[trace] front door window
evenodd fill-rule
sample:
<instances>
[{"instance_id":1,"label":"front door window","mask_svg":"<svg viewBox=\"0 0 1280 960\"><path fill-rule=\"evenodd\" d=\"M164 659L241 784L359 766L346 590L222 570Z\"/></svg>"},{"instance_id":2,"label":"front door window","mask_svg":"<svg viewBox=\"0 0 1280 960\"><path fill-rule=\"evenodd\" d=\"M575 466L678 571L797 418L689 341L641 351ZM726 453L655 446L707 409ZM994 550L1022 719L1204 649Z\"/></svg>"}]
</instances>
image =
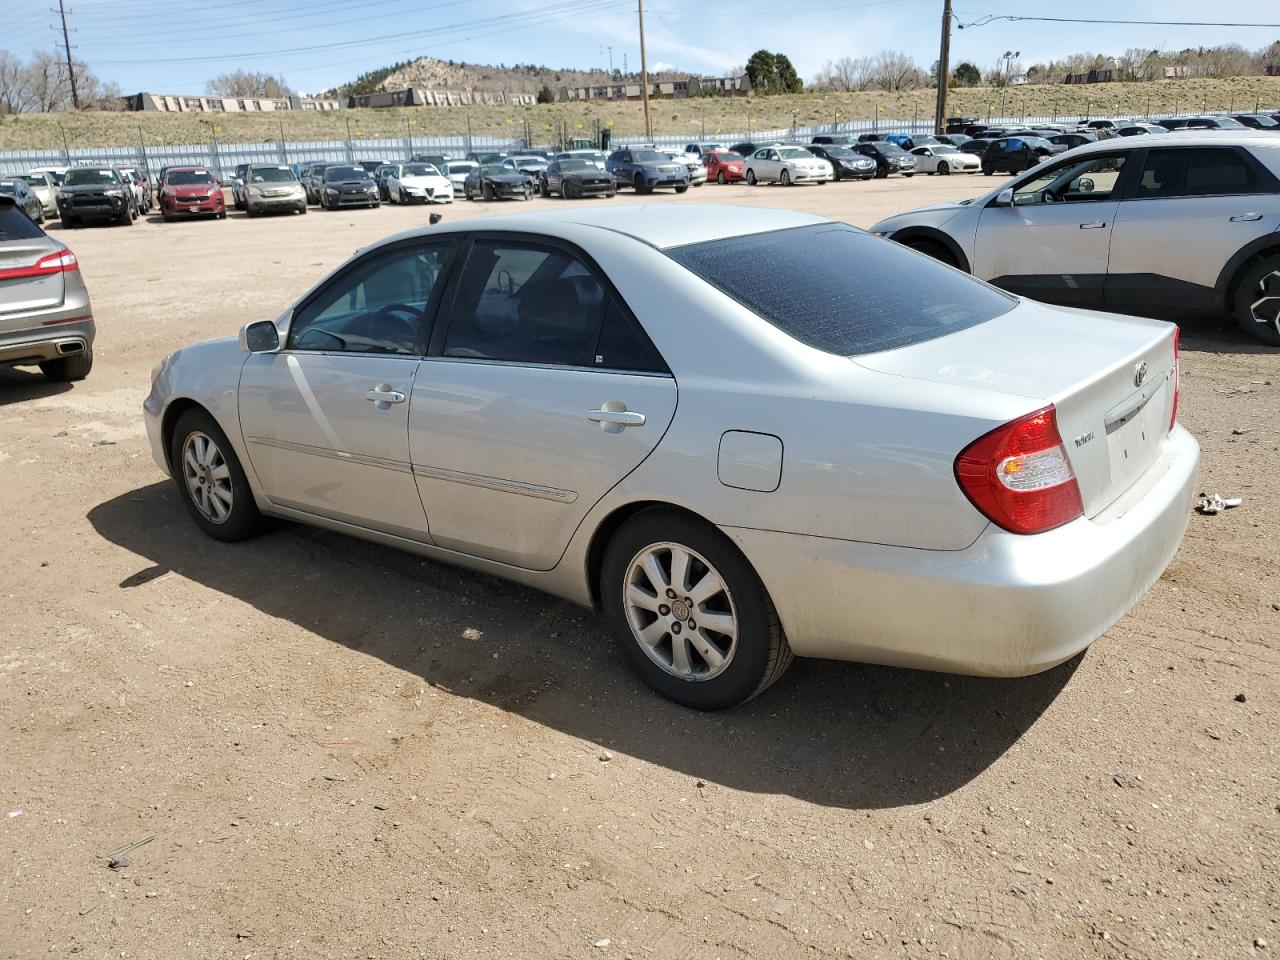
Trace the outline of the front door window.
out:
<instances>
[{"instance_id":1,"label":"front door window","mask_svg":"<svg viewBox=\"0 0 1280 960\"><path fill-rule=\"evenodd\" d=\"M1126 158L1123 154L1084 158L1052 168L1014 188L1014 206L1061 202L1101 201L1111 199Z\"/></svg>"}]
</instances>

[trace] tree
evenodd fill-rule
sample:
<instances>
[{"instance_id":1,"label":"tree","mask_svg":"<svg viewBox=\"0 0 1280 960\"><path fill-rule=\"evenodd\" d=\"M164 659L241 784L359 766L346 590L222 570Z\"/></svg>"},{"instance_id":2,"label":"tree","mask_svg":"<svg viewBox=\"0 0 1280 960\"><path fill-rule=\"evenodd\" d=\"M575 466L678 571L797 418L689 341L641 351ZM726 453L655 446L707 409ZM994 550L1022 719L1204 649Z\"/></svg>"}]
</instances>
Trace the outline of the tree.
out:
<instances>
[{"instance_id":1,"label":"tree","mask_svg":"<svg viewBox=\"0 0 1280 960\"><path fill-rule=\"evenodd\" d=\"M969 87L976 86L981 82L981 73L978 67L966 61L957 65L952 73L952 82L957 86Z\"/></svg>"},{"instance_id":2,"label":"tree","mask_svg":"<svg viewBox=\"0 0 1280 960\"><path fill-rule=\"evenodd\" d=\"M777 85L777 68L773 54L766 50L760 49L751 55L746 64L746 72L755 91L762 94L774 92Z\"/></svg>"},{"instance_id":3,"label":"tree","mask_svg":"<svg viewBox=\"0 0 1280 960\"><path fill-rule=\"evenodd\" d=\"M870 69L870 80L876 88L887 91L900 91L922 86L923 74L913 59L905 53L890 51L882 51L873 60Z\"/></svg>"},{"instance_id":4,"label":"tree","mask_svg":"<svg viewBox=\"0 0 1280 960\"><path fill-rule=\"evenodd\" d=\"M556 101L555 95L549 85L544 83L537 95L537 103L542 104L550 104Z\"/></svg>"},{"instance_id":5,"label":"tree","mask_svg":"<svg viewBox=\"0 0 1280 960\"><path fill-rule=\"evenodd\" d=\"M206 84L206 90L209 94L233 97L255 97L278 98L289 96L292 92L282 76L275 76L261 72L241 70L219 75Z\"/></svg>"},{"instance_id":6,"label":"tree","mask_svg":"<svg viewBox=\"0 0 1280 960\"><path fill-rule=\"evenodd\" d=\"M803 83L793 65L787 56L781 53L775 53L774 58L780 92L791 93L800 93L803 89Z\"/></svg>"}]
</instances>

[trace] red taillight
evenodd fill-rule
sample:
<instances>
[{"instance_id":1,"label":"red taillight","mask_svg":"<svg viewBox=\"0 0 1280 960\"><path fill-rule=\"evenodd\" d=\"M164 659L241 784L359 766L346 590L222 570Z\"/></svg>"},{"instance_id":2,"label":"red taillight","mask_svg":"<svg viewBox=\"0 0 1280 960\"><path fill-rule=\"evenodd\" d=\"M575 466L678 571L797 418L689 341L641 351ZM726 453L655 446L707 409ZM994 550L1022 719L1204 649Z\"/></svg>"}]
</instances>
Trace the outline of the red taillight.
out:
<instances>
[{"instance_id":1,"label":"red taillight","mask_svg":"<svg viewBox=\"0 0 1280 960\"><path fill-rule=\"evenodd\" d=\"M974 505L995 524L1013 533L1032 534L1053 529L1082 516L1083 507L1080 490L1057 427L1055 408L1051 405L989 432L966 447L956 459L954 469L958 484Z\"/></svg>"},{"instance_id":2,"label":"red taillight","mask_svg":"<svg viewBox=\"0 0 1280 960\"><path fill-rule=\"evenodd\" d=\"M1180 337L1180 329L1175 327L1173 338L1173 354L1174 360L1172 376L1173 382L1173 394L1172 407L1169 426L1171 432L1176 424L1178 410L1180 381L1180 363L1179 359Z\"/></svg>"},{"instance_id":3,"label":"red taillight","mask_svg":"<svg viewBox=\"0 0 1280 960\"><path fill-rule=\"evenodd\" d=\"M34 264L27 266L0 269L0 280L18 279L48 275L64 272L78 271L78 262L74 254L68 249L64 249L40 258Z\"/></svg>"}]
</instances>

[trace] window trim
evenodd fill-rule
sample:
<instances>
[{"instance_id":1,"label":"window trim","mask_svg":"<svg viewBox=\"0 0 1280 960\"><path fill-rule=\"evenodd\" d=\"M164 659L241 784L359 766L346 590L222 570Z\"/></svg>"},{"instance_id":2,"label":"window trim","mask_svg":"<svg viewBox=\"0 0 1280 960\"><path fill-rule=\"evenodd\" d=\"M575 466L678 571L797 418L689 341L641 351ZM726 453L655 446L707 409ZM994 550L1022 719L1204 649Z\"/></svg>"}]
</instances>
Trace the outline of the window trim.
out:
<instances>
[{"instance_id":1,"label":"window trim","mask_svg":"<svg viewBox=\"0 0 1280 960\"><path fill-rule=\"evenodd\" d=\"M374 248L330 276L294 305L289 314L289 327L285 334L284 344L278 352L283 354L375 357L385 359L419 360L426 356L428 343L424 343L424 327L434 330L444 303L454 282L459 252L463 247L465 234L435 234L408 238ZM311 350L292 346L291 339L299 314L328 292L338 283L375 258L407 248L448 243L453 247L445 268L441 295L431 317L421 316L412 354L391 354L378 352L331 350Z\"/></svg>"},{"instance_id":2,"label":"window trim","mask_svg":"<svg viewBox=\"0 0 1280 960\"><path fill-rule=\"evenodd\" d=\"M1129 170L1140 168L1141 160L1135 165L1130 156L1135 153L1145 155L1145 150L1104 151L1091 155L1086 159L1125 157L1125 161L1122 167L1114 189L1104 198L1070 201L1070 206L1074 207L1082 203L1095 203L1116 202L1127 197L1129 190L1129 183L1135 175ZM1048 174L1055 174L1087 158L1076 157L1071 159L1059 160L1057 164L1031 176L1024 175L1022 179L1016 180L1004 189L1012 189L1015 194L1028 184ZM999 208L996 195L984 205L984 209ZM1036 204L1021 204L1017 206L1036 206Z\"/></svg>"},{"instance_id":3,"label":"window trim","mask_svg":"<svg viewBox=\"0 0 1280 960\"><path fill-rule=\"evenodd\" d=\"M1262 182L1262 189L1258 191L1231 193L1203 193L1172 196L1140 196L1135 194L1141 173L1134 173L1120 199L1124 201L1145 201L1207 199L1240 197L1271 196L1280 191L1280 180L1245 147L1231 144L1164 145L1145 146L1139 150L1131 151L1140 155L1135 170L1142 171L1152 150L1198 151L1215 150L1228 150L1243 158L1245 163ZM1266 182L1268 178L1273 186L1269 190Z\"/></svg>"},{"instance_id":4,"label":"window trim","mask_svg":"<svg viewBox=\"0 0 1280 960\"><path fill-rule=\"evenodd\" d=\"M558 237L520 231L468 231L455 256L444 294L441 299L432 328L432 335L425 356L430 359L564 370L583 370L627 375L672 376L670 366L629 305L603 270L590 254L576 244ZM660 371L636 371L601 365L584 366L565 364L551 364L534 361L455 357L444 356L444 347L452 321L457 294L472 248L477 241L507 242L550 247L568 254L578 260L601 286L606 296L591 353L595 357L610 298L617 305L635 335L648 344L664 368Z\"/></svg>"}]
</instances>

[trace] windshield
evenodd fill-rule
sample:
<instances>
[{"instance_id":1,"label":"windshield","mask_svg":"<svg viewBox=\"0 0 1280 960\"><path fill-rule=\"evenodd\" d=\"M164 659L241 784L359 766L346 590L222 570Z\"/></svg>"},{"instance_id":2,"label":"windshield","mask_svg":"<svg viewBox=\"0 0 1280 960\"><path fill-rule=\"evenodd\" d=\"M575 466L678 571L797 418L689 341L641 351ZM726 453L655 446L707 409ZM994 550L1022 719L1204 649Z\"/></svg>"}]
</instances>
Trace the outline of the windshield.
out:
<instances>
[{"instance_id":1,"label":"windshield","mask_svg":"<svg viewBox=\"0 0 1280 960\"><path fill-rule=\"evenodd\" d=\"M653 150L636 150L631 153L633 162L642 163L650 162L669 163L670 157Z\"/></svg>"},{"instance_id":2,"label":"windshield","mask_svg":"<svg viewBox=\"0 0 1280 960\"><path fill-rule=\"evenodd\" d=\"M119 178L114 170L95 168L75 168L68 173L64 182L67 186L90 185L96 185L106 183L120 183Z\"/></svg>"},{"instance_id":3,"label":"windshield","mask_svg":"<svg viewBox=\"0 0 1280 960\"><path fill-rule=\"evenodd\" d=\"M324 172L324 180L329 181L362 180L368 179L368 173L361 167L342 165L327 168Z\"/></svg>"},{"instance_id":4,"label":"windshield","mask_svg":"<svg viewBox=\"0 0 1280 960\"><path fill-rule=\"evenodd\" d=\"M875 141L870 144L878 152L885 155L896 155L906 153L898 145L891 142L883 141Z\"/></svg>"},{"instance_id":5,"label":"windshield","mask_svg":"<svg viewBox=\"0 0 1280 960\"><path fill-rule=\"evenodd\" d=\"M482 175L487 176L514 175L512 169L499 164L484 164L481 168Z\"/></svg>"},{"instance_id":6,"label":"windshield","mask_svg":"<svg viewBox=\"0 0 1280 960\"><path fill-rule=\"evenodd\" d=\"M829 157L840 159L856 159L859 155L849 148L841 146L829 146L823 148Z\"/></svg>"},{"instance_id":7,"label":"windshield","mask_svg":"<svg viewBox=\"0 0 1280 960\"><path fill-rule=\"evenodd\" d=\"M1251 118L1258 124L1260 128L1273 128L1280 127L1280 123L1270 117L1262 115L1256 115Z\"/></svg>"},{"instance_id":8,"label":"windshield","mask_svg":"<svg viewBox=\"0 0 1280 960\"><path fill-rule=\"evenodd\" d=\"M296 178L290 168L281 166L250 168L247 175L251 183L280 182L293 182Z\"/></svg>"},{"instance_id":9,"label":"windshield","mask_svg":"<svg viewBox=\"0 0 1280 960\"><path fill-rule=\"evenodd\" d=\"M213 177L206 171L201 170L197 171L173 171L167 174L166 179L167 184L171 186L206 184L213 184Z\"/></svg>"},{"instance_id":10,"label":"windshield","mask_svg":"<svg viewBox=\"0 0 1280 960\"><path fill-rule=\"evenodd\" d=\"M21 175L16 178L32 186L43 187L48 186L43 175L28 175Z\"/></svg>"},{"instance_id":11,"label":"windshield","mask_svg":"<svg viewBox=\"0 0 1280 960\"><path fill-rule=\"evenodd\" d=\"M467 161L459 161L455 162L450 162L446 165L445 169L448 174L465 174L475 169L477 165L473 162Z\"/></svg>"},{"instance_id":12,"label":"windshield","mask_svg":"<svg viewBox=\"0 0 1280 960\"><path fill-rule=\"evenodd\" d=\"M814 159L814 156L807 151L801 148L782 148L779 152L782 159Z\"/></svg>"},{"instance_id":13,"label":"windshield","mask_svg":"<svg viewBox=\"0 0 1280 960\"><path fill-rule=\"evenodd\" d=\"M441 176L435 165L422 163L411 163L404 166L401 176Z\"/></svg>"},{"instance_id":14,"label":"windshield","mask_svg":"<svg viewBox=\"0 0 1280 960\"><path fill-rule=\"evenodd\" d=\"M588 161L580 159L567 159L558 162L561 172L569 172L581 170L588 170L595 169L595 165Z\"/></svg>"},{"instance_id":15,"label":"windshield","mask_svg":"<svg viewBox=\"0 0 1280 960\"><path fill-rule=\"evenodd\" d=\"M17 187L15 182L11 181L0 181L0 194L12 196L16 195Z\"/></svg>"},{"instance_id":16,"label":"windshield","mask_svg":"<svg viewBox=\"0 0 1280 960\"><path fill-rule=\"evenodd\" d=\"M667 250L666 255L799 342L829 353L846 356L869 353L926 341L983 323L1014 308L1015 299L927 258L913 256L909 250L843 224L830 223L692 244ZM798 248L807 251L801 259L793 254Z\"/></svg>"},{"instance_id":17,"label":"windshield","mask_svg":"<svg viewBox=\"0 0 1280 960\"><path fill-rule=\"evenodd\" d=\"M56 185L62 185L65 180L65 174L51 171L45 171L45 172L53 182Z\"/></svg>"}]
</instances>

